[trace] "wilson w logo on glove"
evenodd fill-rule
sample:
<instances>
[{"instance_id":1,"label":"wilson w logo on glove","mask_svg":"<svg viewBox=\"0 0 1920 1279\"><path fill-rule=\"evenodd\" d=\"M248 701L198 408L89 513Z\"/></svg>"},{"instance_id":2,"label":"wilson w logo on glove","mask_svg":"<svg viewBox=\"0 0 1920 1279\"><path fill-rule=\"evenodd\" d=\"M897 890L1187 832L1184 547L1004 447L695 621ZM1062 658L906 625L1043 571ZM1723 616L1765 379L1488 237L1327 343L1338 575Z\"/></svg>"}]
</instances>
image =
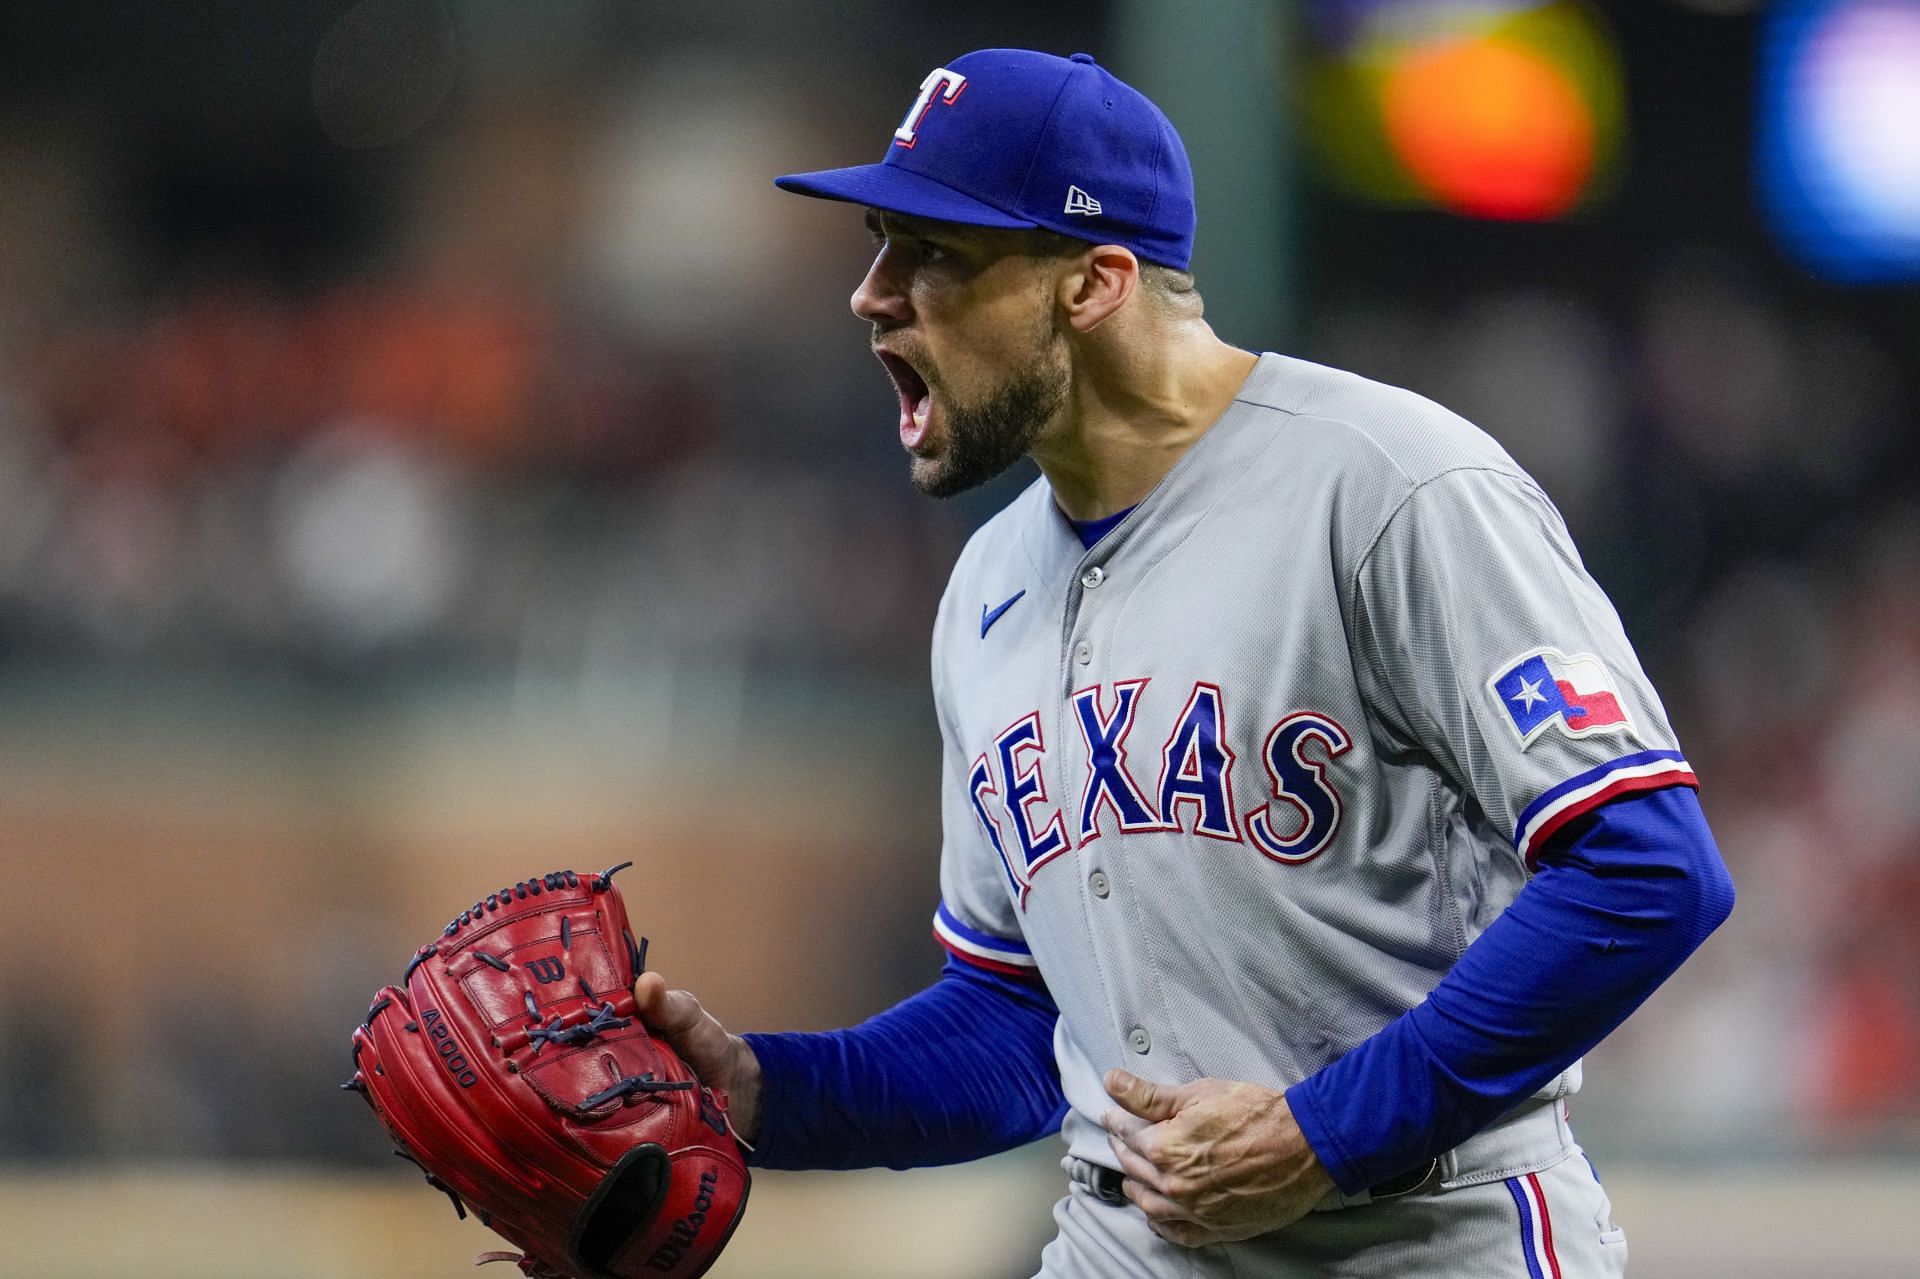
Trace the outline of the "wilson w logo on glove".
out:
<instances>
[{"instance_id":1,"label":"wilson w logo on glove","mask_svg":"<svg viewBox=\"0 0 1920 1279\"><path fill-rule=\"evenodd\" d=\"M673 1049L639 1022L632 988L644 965L644 941L636 943L612 876L618 868L593 875L558 872L503 888L464 911L410 961L400 985L379 992L363 1024L353 1034L354 1077L344 1086L364 1096L404 1157L419 1166L431 1184L522 1251L483 1254L481 1260L511 1260L534 1279L628 1279L641 1275L692 1279L708 1270L743 1214L751 1180L726 1117L726 1095L703 1087Z\"/></svg>"}]
</instances>

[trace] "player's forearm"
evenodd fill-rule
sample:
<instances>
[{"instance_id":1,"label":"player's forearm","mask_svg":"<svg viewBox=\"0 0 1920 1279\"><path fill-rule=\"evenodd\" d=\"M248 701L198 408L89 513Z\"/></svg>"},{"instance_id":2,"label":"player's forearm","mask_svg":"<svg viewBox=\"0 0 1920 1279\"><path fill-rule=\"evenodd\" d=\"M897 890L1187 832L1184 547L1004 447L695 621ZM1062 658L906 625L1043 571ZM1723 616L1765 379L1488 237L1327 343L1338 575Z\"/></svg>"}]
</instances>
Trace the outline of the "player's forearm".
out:
<instances>
[{"instance_id":1,"label":"player's forearm","mask_svg":"<svg viewBox=\"0 0 1920 1279\"><path fill-rule=\"evenodd\" d=\"M983 1157L1056 1132L1066 1108L1050 1043L1058 1012L1043 988L985 974L950 959L939 983L857 1027L815 1034L755 1034L746 1036L761 1069L759 1128L752 1162L759 1167L805 1169L932 1166Z\"/></svg>"},{"instance_id":2,"label":"player's forearm","mask_svg":"<svg viewBox=\"0 0 1920 1279\"><path fill-rule=\"evenodd\" d=\"M1462 957L1424 1003L1287 1093L1298 1122L1340 1187L1350 1193L1418 1165L1471 1136L1548 1082L1607 1035L1679 966L1731 910L1734 891L1691 790L1674 788L1616 801L1597 811L1591 826L1543 864L1543 870Z\"/></svg>"}]
</instances>

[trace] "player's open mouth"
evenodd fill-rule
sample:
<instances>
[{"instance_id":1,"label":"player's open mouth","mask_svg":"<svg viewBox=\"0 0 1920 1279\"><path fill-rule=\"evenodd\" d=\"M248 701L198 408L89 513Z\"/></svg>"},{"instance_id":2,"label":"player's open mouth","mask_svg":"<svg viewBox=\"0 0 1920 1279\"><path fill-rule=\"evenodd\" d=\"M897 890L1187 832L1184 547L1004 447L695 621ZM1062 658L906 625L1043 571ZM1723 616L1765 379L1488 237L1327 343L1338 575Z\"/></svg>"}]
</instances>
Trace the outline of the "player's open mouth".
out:
<instances>
[{"instance_id":1,"label":"player's open mouth","mask_svg":"<svg viewBox=\"0 0 1920 1279\"><path fill-rule=\"evenodd\" d=\"M901 411L899 428L902 445L910 450L918 450L927 437L932 405L930 390L926 382L905 359L889 351L875 349L875 353L891 377L900 399Z\"/></svg>"}]
</instances>

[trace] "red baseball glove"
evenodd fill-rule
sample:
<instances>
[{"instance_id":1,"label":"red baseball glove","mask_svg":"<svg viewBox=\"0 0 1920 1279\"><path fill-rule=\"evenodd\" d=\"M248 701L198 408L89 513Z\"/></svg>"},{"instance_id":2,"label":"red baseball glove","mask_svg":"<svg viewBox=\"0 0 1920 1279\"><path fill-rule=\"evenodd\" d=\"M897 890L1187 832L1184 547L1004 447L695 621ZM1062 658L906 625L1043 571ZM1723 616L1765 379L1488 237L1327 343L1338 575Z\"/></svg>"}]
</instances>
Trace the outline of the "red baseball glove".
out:
<instances>
[{"instance_id":1,"label":"red baseball glove","mask_svg":"<svg viewBox=\"0 0 1920 1279\"><path fill-rule=\"evenodd\" d=\"M675 1051L638 1021L632 987L644 964L645 942L636 943L611 870L598 874L554 873L492 893L448 924L441 938L417 951L399 986L382 989L352 1040L356 1072L345 1087L362 1093L405 1157L420 1165L429 1181L522 1251L482 1255L482 1260L517 1260L524 1274L542 1279L605 1279L647 1275L691 1279L707 1271L743 1213L750 1178L728 1122L726 1096L702 1087Z\"/></svg>"}]
</instances>

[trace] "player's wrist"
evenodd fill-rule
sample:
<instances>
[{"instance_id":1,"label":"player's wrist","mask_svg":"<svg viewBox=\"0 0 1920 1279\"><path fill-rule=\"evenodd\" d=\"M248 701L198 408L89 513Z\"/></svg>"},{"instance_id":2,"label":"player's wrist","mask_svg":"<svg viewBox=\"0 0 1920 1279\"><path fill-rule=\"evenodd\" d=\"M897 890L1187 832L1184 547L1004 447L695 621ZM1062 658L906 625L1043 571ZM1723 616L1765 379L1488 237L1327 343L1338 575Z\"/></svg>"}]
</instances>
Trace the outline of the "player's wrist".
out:
<instances>
[{"instance_id":1,"label":"player's wrist","mask_svg":"<svg viewBox=\"0 0 1920 1279\"><path fill-rule=\"evenodd\" d=\"M736 1135L742 1142L750 1144L757 1140L759 1134L764 1075L758 1055L747 1038L740 1035L729 1035L732 1057L726 1081L722 1086L727 1093L729 1118Z\"/></svg>"},{"instance_id":2,"label":"player's wrist","mask_svg":"<svg viewBox=\"0 0 1920 1279\"><path fill-rule=\"evenodd\" d=\"M1294 1170L1293 1179L1297 1185L1310 1190L1316 1198L1337 1189L1335 1179L1302 1127L1288 1094L1282 1094L1279 1106L1279 1118L1283 1155L1288 1165Z\"/></svg>"},{"instance_id":3,"label":"player's wrist","mask_svg":"<svg viewBox=\"0 0 1920 1279\"><path fill-rule=\"evenodd\" d=\"M1318 1073L1284 1091L1288 1118L1302 1144L1312 1153L1315 1165L1327 1176L1329 1187L1351 1195L1365 1188L1365 1183L1358 1173L1339 1136L1327 1123L1316 1102L1316 1091L1325 1085Z\"/></svg>"}]
</instances>

